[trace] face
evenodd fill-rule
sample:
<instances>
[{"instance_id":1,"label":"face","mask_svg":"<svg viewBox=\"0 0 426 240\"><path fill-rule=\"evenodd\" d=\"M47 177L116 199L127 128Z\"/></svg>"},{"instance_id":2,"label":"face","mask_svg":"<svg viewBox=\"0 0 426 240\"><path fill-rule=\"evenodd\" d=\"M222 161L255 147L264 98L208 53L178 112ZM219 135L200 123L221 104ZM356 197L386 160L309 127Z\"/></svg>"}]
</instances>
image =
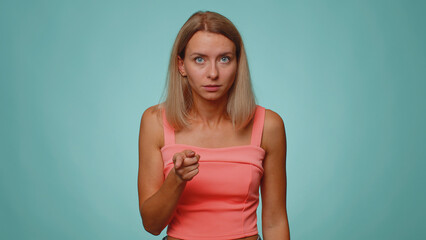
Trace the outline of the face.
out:
<instances>
[{"instance_id":1,"label":"face","mask_svg":"<svg viewBox=\"0 0 426 240\"><path fill-rule=\"evenodd\" d=\"M195 101L199 98L212 101L226 99L228 95L228 91L231 87L235 79L237 70L237 60L235 44L228 38L220 34L213 33L202 31L198 31L191 38L186 47L184 60L178 57L178 62L179 70L182 76L187 77L189 83L192 89L192 93Z\"/></svg>"}]
</instances>

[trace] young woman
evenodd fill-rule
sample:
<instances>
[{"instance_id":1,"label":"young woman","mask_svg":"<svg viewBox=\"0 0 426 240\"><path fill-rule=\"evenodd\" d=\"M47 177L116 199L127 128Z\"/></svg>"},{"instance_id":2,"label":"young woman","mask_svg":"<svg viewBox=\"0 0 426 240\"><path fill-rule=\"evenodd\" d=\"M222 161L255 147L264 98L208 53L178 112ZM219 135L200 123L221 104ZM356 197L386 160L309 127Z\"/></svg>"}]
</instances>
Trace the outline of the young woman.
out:
<instances>
[{"instance_id":1,"label":"young woman","mask_svg":"<svg viewBox=\"0 0 426 240\"><path fill-rule=\"evenodd\" d=\"M244 46L239 32L229 20L220 14L212 12L197 12L190 17L180 30L173 46L168 71L168 90L166 100L161 104L148 108L144 113L141 120L139 142L139 172L138 177L139 207L144 227L149 232L157 236L168 225L166 240L238 239L253 240L261 239L258 234L256 210L259 203L259 186L261 190L262 204L262 226L264 240L283 239L290 239L286 207L286 141L284 125L279 115L256 104L252 90L250 76Z\"/></svg>"}]
</instances>

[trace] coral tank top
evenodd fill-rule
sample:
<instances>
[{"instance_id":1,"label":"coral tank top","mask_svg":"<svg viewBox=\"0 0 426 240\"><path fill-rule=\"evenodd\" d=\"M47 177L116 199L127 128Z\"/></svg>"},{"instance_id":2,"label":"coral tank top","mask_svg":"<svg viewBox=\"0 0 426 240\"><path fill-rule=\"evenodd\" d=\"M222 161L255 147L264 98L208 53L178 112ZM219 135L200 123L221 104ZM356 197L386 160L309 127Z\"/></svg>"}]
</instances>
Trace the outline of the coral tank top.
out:
<instances>
[{"instance_id":1,"label":"coral tank top","mask_svg":"<svg viewBox=\"0 0 426 240\"><path fill-rule=\"evenodd\" d=\"M259 185L264 172L262 162L266 152L260 147L264 122L265 108L257 106L255 112L250 145L237 146L218 148L207 148L175 143L174 130L167 121L163 110L163 116L164 138L165 144L161 151L164 164L164 175L167 176L174 166L172 159L173 155L186 149L191 149L200 155L199 166L199 172L192 180L188 181L169 224L167 234L172 237L188 240L208 240L237 239L258 234L256 209L259 203Z\"/></svg>"}]
</instances>

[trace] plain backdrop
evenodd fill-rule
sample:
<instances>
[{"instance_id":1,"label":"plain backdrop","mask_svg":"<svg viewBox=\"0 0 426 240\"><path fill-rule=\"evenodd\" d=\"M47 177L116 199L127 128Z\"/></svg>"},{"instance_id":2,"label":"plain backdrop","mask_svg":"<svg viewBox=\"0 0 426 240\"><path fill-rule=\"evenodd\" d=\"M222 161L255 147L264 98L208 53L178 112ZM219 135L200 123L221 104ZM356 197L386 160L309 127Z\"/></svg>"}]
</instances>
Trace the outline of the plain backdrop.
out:
<instances>
[{"instance_id":1,"label":"plain backdrop","mask_svg":"<svg viewBox=\"0 0 426 240\"><path fill-rule=\"evenodd\" d=\"M0 239L160 239L165 235L152 236L143 229L138 208L137 183L139 122L144 109L159 102L163 91L171 47L180 28L190 15L198 10L218 11L234 22L244 39L258 104L275 111L281 115L286 127L288 148L287 159L287 207L292 239L356 240L361 239L425 239L426 194L425 190L426 54L425 1L381 0L337 1L332 0L268 1L217 0L213 1L53 1L2 1L0 5L0 104L1 110L0 141ZM258 227L262 230L259 216Z\"/></svg>"}]
</instances>

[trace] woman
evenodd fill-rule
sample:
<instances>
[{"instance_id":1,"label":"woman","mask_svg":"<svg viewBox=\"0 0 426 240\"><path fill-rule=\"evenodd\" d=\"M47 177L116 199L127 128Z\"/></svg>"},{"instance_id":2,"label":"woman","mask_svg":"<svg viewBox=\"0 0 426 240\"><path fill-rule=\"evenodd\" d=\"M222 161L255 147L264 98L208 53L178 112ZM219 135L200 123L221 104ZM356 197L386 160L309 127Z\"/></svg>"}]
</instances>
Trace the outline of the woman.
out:
<instances>
[{"instance_id":1,"label":"woman","mask_svg":"<svg viewBox=\"0 0 426 240\"><path fill-rule=\"evenodd\" d=\"M258 234L256 210L259 202L259 186L262 194L262 222L263 236L264 240L281 239L290 239L286 208L286 173L285 169L286 145L284 125L280 115L255 104L244 46L239 32L229 20L220 14L212 12L197 12L189 18L178 34L173 47L169 64L167 97L164 103L148 108L144 113L141 120L139 143L139 166L138 183L140 212L145 230L157 236L168 225L167 240L186 239L239 239L252 240L261 239Z\"/></svg>"}]
</instances>

